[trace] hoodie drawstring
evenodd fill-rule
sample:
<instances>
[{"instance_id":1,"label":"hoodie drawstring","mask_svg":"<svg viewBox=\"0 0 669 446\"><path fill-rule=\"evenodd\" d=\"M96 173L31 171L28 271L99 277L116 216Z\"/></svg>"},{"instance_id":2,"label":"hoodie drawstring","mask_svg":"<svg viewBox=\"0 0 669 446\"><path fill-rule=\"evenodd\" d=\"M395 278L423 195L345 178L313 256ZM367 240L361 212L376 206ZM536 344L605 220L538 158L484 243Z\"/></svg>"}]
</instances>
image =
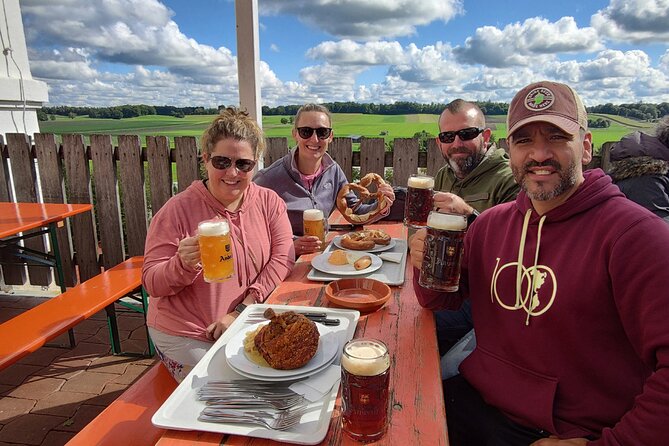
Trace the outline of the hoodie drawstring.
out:
<instances>
[{"instance_id":1,"label":"hoodie drawstring","mask_svg":"<svg viewBox=\"0 0 669 446\"><path fill-rule=\"evenodd\" d=\"M529 208L524 217L523 227L519 246L516 282L516 307L519 308L522 306L522 297L521 293L523 274L523 261L527 232L532 212ZM537 268L541 237L541 232L546 216L541 217L538 225L536 246L533 266L531 269L531 281L528 293L530 296L530 301L528 305L527 312L526 325L529 325L529 321L533 310L538 304L538 299L535 293L535 289L537 272Z\"/></svg>"}]
</instances>

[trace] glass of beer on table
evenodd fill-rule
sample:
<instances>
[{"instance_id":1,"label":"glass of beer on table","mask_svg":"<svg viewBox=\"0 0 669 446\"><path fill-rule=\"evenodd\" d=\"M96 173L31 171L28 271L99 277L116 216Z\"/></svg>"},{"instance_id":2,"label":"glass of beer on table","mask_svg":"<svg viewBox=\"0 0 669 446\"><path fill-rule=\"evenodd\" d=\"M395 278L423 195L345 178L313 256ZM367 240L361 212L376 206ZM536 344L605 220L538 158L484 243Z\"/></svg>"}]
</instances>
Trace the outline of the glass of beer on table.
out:
<instances>
[{"instance_id":1,"label":"glass of beer on table","mask_svg":"<svg viewBox=\"0 0 669 446\"><path fill-rule=\"evenodd\" d=\"M424 255L419 277L419 283L422 287L440 291L453 292L458 290L459 286L461 257L463 250L464 237L466 232L467 222L466 216L458 214L450 214L431 211L427 223L427 233L424 244Z\"/></svg>"},{"instance_id":2,"label":"glass of beer on table","mask_svg":"<svg viewBox=\"0 0 669 446\"><path fill-rule=\"evenodd\" d=\"M425 227L427 223L428 216L433 207L434 202L433 198L434 178L430 176L413 174L408 178L406 201L405 201L404 224L407 226L415 229Z\"/></svg>"},{"instance_id":3,"label":"glass of beer on table","mask_svg":"<svg viewBox=\"0 0 669 446\"><path fill-rule=\"evenodd\" d=\"M352 339L344 346L341 360L342 388L342 428L351 438L365 442L377 440L384 435L388 422L388 415L390 364L389 355L387 347L383 342L373 339Z\"/></svg>"},{"instance_id":4,"label":"glass of beer on table","mask_svg":"<svg viewBox=\"0 0 669 446\"><path fill-rule=\"evenodd\" d=\"M316 236L321 240L323 249L325 247L326 227L326 223L323 212L319 209L308 209L303 212L303 231L304 235Z\"/></svg>"},{"instance_id":5,"label":"glass of beer on table","mask_svg":"<svg viewBox=\"0 0 669 446\"><path fill-rule=\"evenodd\" d=\"M230 227L228 221L220 218L200 222L198 226L198 236L204 279L207 282L222 282L232 277L234 270L234 266L232 245L230 235Z\"/></svg>"}]
</instances>

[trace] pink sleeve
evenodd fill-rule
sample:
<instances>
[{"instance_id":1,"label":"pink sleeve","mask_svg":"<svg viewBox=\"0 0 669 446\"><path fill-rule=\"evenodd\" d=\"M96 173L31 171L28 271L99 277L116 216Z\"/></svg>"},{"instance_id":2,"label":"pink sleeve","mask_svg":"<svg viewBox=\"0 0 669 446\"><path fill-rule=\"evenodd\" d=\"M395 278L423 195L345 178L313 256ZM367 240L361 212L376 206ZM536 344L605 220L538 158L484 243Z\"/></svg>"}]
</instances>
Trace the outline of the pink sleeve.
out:
<instances>
[{"instance_id":1,"label":"pink sleeve","mask_svg":"<svg viewBox=\"0 0 669 446\"><path fill-rule=\"evenodd\" d=\"M176 226L170 208L166 208L163 212L156 214L149 228L146 241L142 279L143 285L151 296L156 298L178 294L185 287L191 285L200 274L202 270L190 268L183 264L177 253L179 242L184 236ZM164 207L170 206L169 201Z\"/></svg>"},{"instance_id":2,"label":"pink sleeve","mask_svg":"<svg viewBox=\"0 0 669 446\"><path fill-rule=\"evenodd\" d=\"M269 223L271 238L271 257L269 261L265 266L249 289L254 289L260 294L260 301L264 301L271 293L292 271L295 261L295 253L294 249L292 228L288 217L286 204L278 195L274 194L268 200L267 218Z\"/></svg>"}]
</instances>

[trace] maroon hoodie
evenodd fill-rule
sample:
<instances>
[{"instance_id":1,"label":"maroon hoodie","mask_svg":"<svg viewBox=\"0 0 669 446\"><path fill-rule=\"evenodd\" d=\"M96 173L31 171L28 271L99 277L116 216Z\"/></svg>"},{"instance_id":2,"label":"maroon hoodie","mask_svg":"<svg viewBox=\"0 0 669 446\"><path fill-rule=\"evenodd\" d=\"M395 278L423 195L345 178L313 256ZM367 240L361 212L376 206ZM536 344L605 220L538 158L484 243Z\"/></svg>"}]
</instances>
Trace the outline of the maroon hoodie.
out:
<instances>
[{"instance_id":1,"label":"maroon hoodie","mask_svg":"<svg viewBox=\"0 0 669 446\"><path fill-rule=\"evenodd\" d=\"M414 284L419 301L427 308L445 307L444 299L457 302L470 296L478 346L460 367L461 373L481 394L486 401L520 424L549 431L563 438L583 437L598 438L592 445L669 445L669 228L661 219L627 199L600 169L585 172L585 181L565 203L542 216L533 211L528 197L522 191L515 202L499 205L481 214L466 235L460 292L446 295L427 291Z\"/></svg>"}]
</instances>

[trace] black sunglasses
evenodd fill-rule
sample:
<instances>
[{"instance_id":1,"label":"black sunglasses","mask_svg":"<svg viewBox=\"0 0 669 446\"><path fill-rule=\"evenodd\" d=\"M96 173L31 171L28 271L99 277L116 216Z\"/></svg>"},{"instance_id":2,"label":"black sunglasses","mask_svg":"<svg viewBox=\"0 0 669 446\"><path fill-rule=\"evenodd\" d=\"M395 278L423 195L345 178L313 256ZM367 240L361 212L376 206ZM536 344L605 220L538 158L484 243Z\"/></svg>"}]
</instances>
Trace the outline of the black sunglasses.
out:
<instances>
[{"instance_id":1,"label":"black sunglasses","mask_svg":"<svg viewBox=\"0 0 669 446\"><path fill-rule=\"evenodd\" d=\"M485 130L477 127L470 127L454 131L447 131L439 133L438 136L439 140L443 143L452 143L455 139L456 134L461 140L465 141L470 140L475 138Z\"/></svg>"},{"instance_id":2,"label":"black sunglasses","mask_svg":"<svg viewBox=\"0 0 669 446\"><path fill-rule=\"evenodd\" d=\"M331 134L333 128L319 127L321 128L302 127L298 127L297 130L298 134L301 138L306 139L311 138L315 130L318 139L327 139Z\"/></svg>"},{"instance_id":3,"label":"black sunglasses","mask_svg":"<svg viewBox=\"0 0 669 446\"><path fill-rule=\"evenodd\" d=\"M216 169L223 170L227 169L231 167L233 161L231 158L223 156L214 156L210 158L212 164ZM256 161L249 159L236 159L234 162L235 166L239 171L247 173L253 170L256 164Z\"/></svg>"}]
</instances>

